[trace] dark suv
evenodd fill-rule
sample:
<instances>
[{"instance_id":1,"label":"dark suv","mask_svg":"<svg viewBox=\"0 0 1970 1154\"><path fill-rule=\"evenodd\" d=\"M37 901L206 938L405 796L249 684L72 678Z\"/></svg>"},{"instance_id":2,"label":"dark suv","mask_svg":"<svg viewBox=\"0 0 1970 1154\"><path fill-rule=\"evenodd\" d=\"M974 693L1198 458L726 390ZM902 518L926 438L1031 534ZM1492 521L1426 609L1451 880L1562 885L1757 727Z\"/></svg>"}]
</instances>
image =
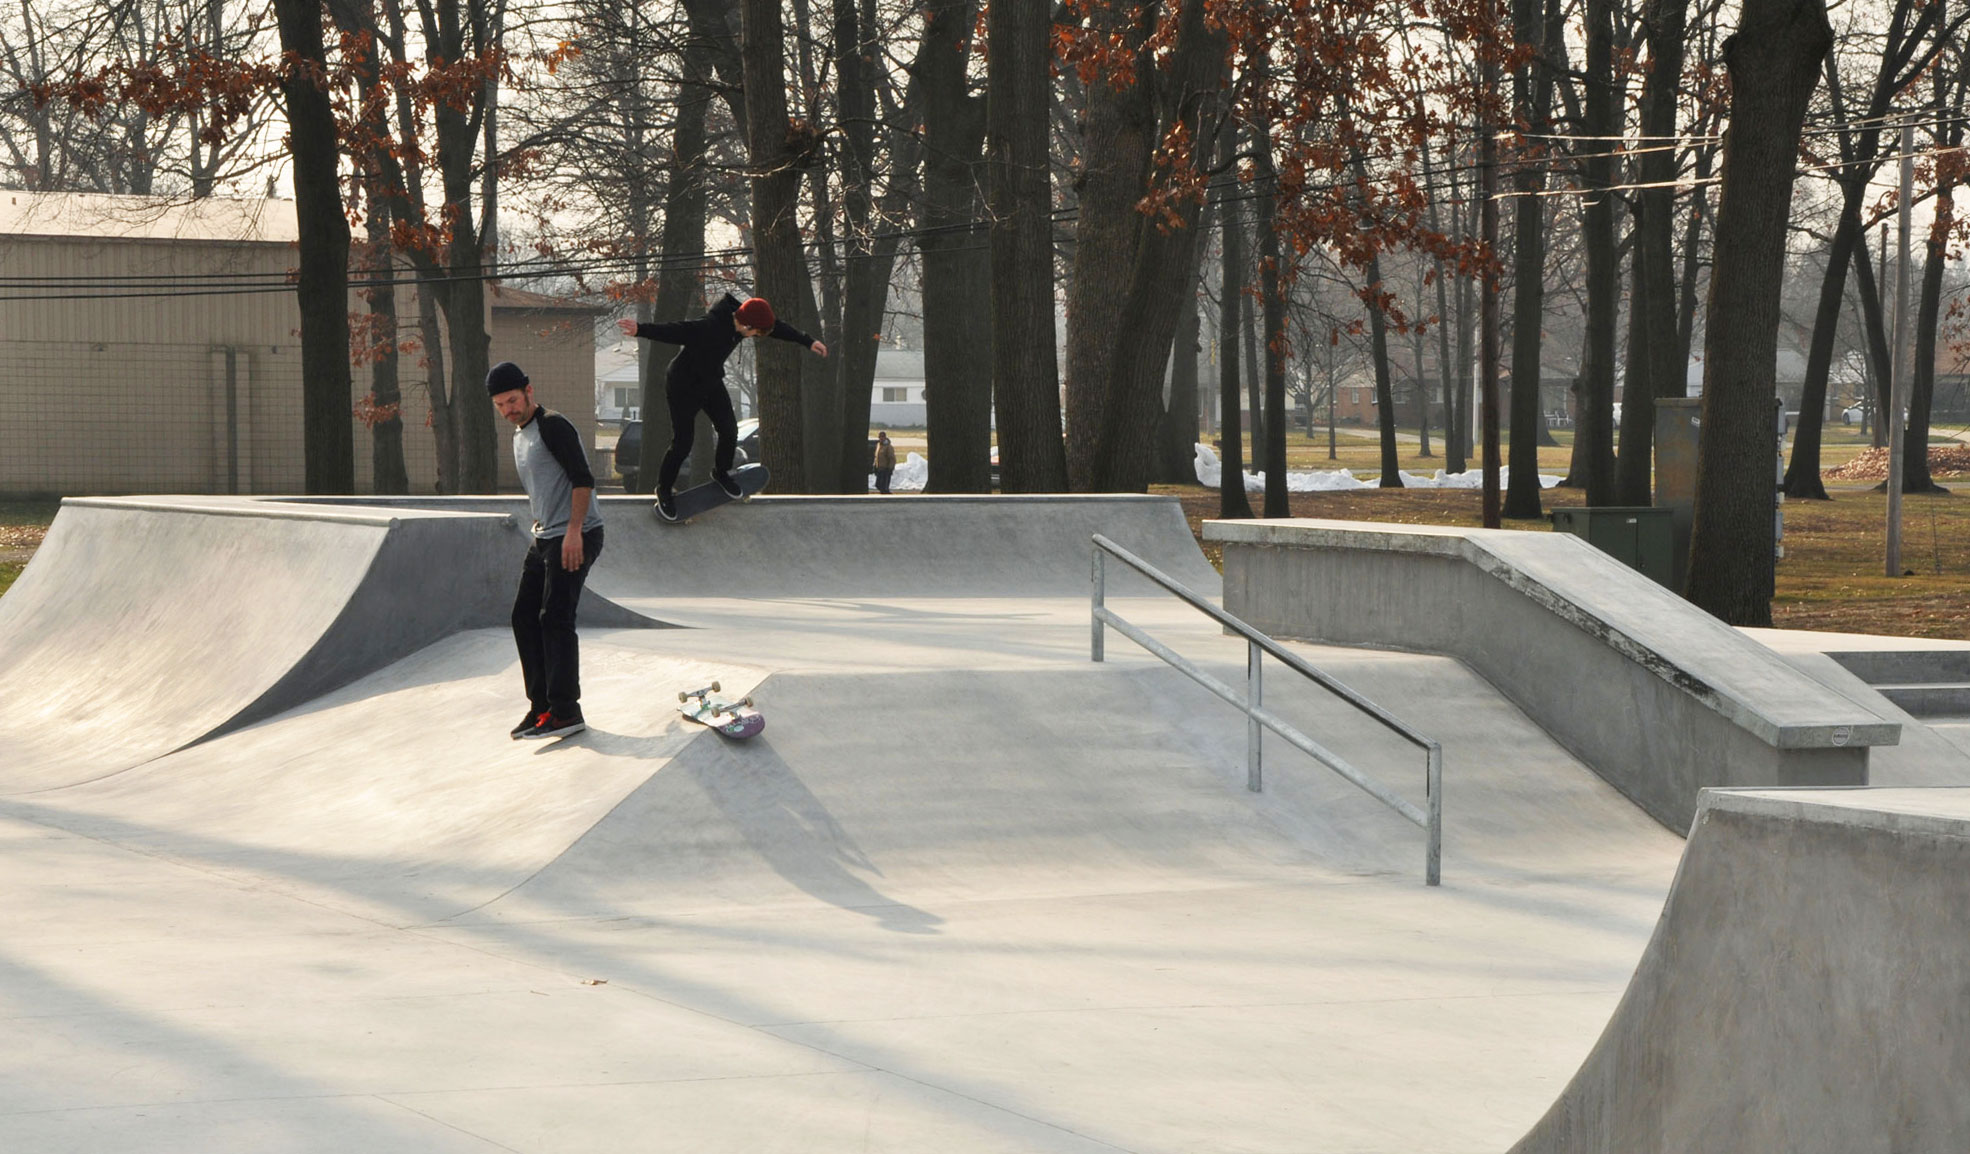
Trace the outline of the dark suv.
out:
<instances>
[{"instance_id":1,"label":"dark suv","mask_svg":"<svg viewBox=\"0 0 1970 1154\"><path fill-rule=\"evenodd\" d=\"M642 425L640 421L629 421L624 423L615 449L614 464L626 490L635 491L641 462ZM759 454L759 422L755 417L736 422L737 448L735 454L735 467L757 459ZM687 457L682 468L683 476L690 476L691 458Z\"/></svg>"}]
</instances>

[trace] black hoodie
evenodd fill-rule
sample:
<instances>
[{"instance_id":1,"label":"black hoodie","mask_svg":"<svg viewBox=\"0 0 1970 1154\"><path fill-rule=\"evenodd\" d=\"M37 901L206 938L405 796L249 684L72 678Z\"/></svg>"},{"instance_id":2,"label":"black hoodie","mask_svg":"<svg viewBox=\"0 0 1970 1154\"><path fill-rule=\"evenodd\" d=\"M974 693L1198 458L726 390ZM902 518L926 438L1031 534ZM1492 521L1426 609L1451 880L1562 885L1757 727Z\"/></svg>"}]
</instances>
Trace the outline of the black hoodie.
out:
<instances>
[{"instance_id":1,"label":"black hoodie","mask_svg":"<svg viewBox=\"0 0 1970 1154\"><path fill-rule=\"evenodd\" d=\"M685 384L703 386L723 383L724 362L745 338L735 328L733 317L742 302L727 292L703 318L685 321L638 324L636 337L680 346L666 372L667 385L673 388ZM772 338L810 347L814 339L778 319L769 334Z\"/></svg>"}]
</instances>

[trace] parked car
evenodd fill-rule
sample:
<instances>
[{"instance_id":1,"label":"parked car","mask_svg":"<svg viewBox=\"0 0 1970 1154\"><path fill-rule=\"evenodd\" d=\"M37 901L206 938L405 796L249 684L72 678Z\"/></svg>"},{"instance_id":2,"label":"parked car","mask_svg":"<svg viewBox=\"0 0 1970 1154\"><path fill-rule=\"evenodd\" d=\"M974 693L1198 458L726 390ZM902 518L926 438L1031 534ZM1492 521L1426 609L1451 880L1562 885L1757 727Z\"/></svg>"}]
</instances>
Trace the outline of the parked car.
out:
<instances>
[{"instance_id":1,"label":"parked car","mask_svg":"<svg viewBox=\"0 0 1970 1154\"><path fill-rule=\"evenodd\" d=\"M622 479L625 489L635 491L641 462L642 424L641 420L624 422L617 444L614 457L615 470ZM737 422L737 446L735 452L735 467L759 458L759 422L755 417ZM692 457L686 457L683 467L683 474L689 477Z\"/></svg>"},{"instance_id":2,"label":"parked car","mask_svg":"<svg viewBox=\"0 0 1970 1154\"><path fill-rule=\"evenodd\" d=\"M1853 424L1861 422L1865 416L1863 406L1856 404L1843 409L1841 416L1844 424Z\"/></svg>"}]
</instances>

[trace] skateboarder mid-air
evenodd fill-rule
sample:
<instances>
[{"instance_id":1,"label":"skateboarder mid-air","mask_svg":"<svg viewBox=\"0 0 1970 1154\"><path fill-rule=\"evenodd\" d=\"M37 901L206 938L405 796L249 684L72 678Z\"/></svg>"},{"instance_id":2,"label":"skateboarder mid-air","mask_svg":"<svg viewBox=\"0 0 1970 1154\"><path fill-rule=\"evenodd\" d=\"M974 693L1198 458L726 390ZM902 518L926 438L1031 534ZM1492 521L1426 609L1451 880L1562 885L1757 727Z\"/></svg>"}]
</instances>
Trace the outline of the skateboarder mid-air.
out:
<instances>
[{"instance_id":1,"label":"skateboarder mid-air","mask_svg":"<svg viewBox=\"0 0 1970 1154\"><path fill-rule=\"evenodd\" d=\"M576 426L566 417L537 405L526 373L509 361L493 366L487 377L487 389L499 414L515 426L514 461L533 516L532 535L512 613L512 625L529 702L528 714L510 733L516 739L554 738L586 729L580 705L579 661L576 613L585 579L604 545L603 522L593 500L595 483Z\"/></svg>"},{"instance_id":2,"label":"skateboarder mid-air","mask_svg":"<svg viewBox=\"0 0 1970 1154\"><path fill-rule=\"evenodd\" d=\"M740 486L731 476L736 446L736 418L724 382L724 363L742 339L764 335L805 346L826 358L827 346L775 318L771 305L761 297L740 301L727 292L701 319L661 323L642 323L626 318L617 323L626 335L681 346L666 371L666 400L672 427L672 439L659 471L656 492L658 514L671 521L677 518L673 489L683 461L693 448L696 415L701 409L712 422L718 438L711 477L730 498L741 497Z\"/></svg>"}]
</instances>

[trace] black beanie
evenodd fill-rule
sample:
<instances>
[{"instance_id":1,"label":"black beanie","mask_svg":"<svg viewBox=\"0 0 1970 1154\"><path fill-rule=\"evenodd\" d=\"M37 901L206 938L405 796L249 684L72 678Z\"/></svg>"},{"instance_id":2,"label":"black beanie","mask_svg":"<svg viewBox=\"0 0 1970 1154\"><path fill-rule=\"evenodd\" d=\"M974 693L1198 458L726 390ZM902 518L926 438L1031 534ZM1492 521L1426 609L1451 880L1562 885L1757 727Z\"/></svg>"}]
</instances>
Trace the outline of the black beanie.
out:
<instances>
[{"instance_id":1,"label":"black beanie","mask_svg":"<svg viewBox=\"0 0 1970 1154\"><path fill-rule=\"evenodd\" d=\"M502 393L523 389L529 385L529 378L517 365L509 361L500 363L492 367L486 378L486 385L489 396L496 396Z\"/></svg>"}]
</instances>

